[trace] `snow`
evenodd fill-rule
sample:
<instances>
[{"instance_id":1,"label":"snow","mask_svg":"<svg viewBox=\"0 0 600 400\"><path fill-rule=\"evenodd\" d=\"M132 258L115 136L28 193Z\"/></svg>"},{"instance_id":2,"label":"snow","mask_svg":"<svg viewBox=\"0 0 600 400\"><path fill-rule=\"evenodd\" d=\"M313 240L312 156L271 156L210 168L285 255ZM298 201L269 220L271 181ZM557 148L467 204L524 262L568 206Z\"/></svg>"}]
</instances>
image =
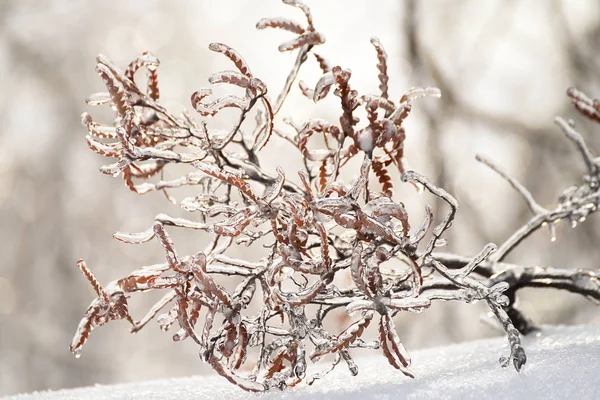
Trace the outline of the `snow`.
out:
<instances>
[{"instance_id":1,"label":"snow","mask_svg":"<svg viewBox=\"0 0 600 400\"><path fill-rule=\"evenodd\" d=\"M597 376L600 365L600 325L545 327L541 335L523 338L523 343L528 355L528 362L523 372L519 374L512 368L503 369L499 366L498 357L508 355L508 346L505 338L487 339L413 352L413 370L418 378L411 380L389 366L381 355L356 359L359 369L359 376L351 377L345 365L340 364L332 373L312 386L302 386L282 392L276 391L263 394L250 394L239 389L218 376L201 376L106 386L101 386L12 396L3 399L27 400L46 399L50 400L89 399L102 400L135 399L153 400L220 399L377 399L488 399L600 399L600 381Z\"/></svg>"}]
</instances>

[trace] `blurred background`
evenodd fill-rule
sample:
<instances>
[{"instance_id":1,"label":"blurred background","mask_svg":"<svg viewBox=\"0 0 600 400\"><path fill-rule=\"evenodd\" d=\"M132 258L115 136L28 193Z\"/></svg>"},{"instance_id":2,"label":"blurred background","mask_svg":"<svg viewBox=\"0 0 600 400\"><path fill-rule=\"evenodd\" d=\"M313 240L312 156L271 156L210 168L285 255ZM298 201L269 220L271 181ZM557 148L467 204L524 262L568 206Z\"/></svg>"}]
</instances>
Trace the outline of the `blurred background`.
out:
<instances>
[{"instance_id":1,"label":"blurred background","mask_svg":"<svg viewBox=\"0 0 600 400\"><path fill-rule=\"evenodd\" d=\"M114 230L134 232L148 228L159 211L178 216L179 210L159 193L138 196L127 190L122 181L99 174L98 169L106 160L88 151L79 115L86 110L99 120L109 121L107 109L86 107L84 98L105 88L94 71L96 54L103 53L122 68L143 51L150 50L162 61L159 70L162 103L172 110L190 109L189 95L207 84L210 73L231 68L224 56L208 51L208 43L219 40L239 50L257 76L267 82L273 97L280 89L296 55L278 53L277 45L291 36L286 32L254 30L255 23L263 16L286 16L304 23L302 13L275 0L153 1L0 0L0 395L39 390L207 373L192 342L175 343L153 323L133 337L124 321L113 323L95 331L78 360L67 351L71 336L94 294L74 263L82 257L103 283L119 278L139 266L165 260L159 243L132 246L112 240ZM598 129L585 124L567 102L566 87L577 86L597 98L600 94L600 3L596 0L568 0L346 1L311 2L316 28L327 36L327 43L317 50L333 63L353 70L351 85L362 93L377 93L376 56L368 38L378 36L389 54L390 95L396 100L411 86L434 85L442 88L442 99L427 99L416 104L408 123L406 149L409 165L455 195L462 205L449 237L449 250L472 256L487 242L501 243L530 216L524 202L504 181L473 159L476 153L488 154L527 186L542 205L552 206L563 189L580 181L584 166L572 147L553 124L554 115L573 118L592 149L600 149ZM484 305L436 304L425 313L398 317L399 334L409 350L501 334L481 322ZM575 229L560 225L556 243L549 242L548 232L538 232L509 257L515 263L575 268L598 268L600 229L599 218L596 214ZM600 323L599 310L582 298L556 291L520 291L520 305L538 324ZM300 122L314 116L338 120L337 99L316 107L295 90L281 114ZM405 201L417 226L431 196L415 194L410 187L397 185L396 198ZM295 168L282 155L289 149L282 141L270 143L264 152L271 165ZM312 58L300 74L312 86L321 74ZM176 237L176 245L191 249L205 247L188 236ZM142 299L131 310L139 317L149 304Z\"/></svg>"}]
</instances>

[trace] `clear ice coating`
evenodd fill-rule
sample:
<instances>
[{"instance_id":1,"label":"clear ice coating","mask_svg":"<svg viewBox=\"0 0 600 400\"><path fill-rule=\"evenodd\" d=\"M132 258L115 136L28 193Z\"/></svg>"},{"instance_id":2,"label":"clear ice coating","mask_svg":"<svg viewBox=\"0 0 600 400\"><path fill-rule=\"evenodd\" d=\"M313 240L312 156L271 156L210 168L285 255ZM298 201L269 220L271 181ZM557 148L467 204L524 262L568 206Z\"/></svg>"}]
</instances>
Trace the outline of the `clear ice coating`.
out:
<instances>
[{"instance_id":1,"label":"clear ice coating","mask_svg":"<svg viewBox=\"0 0 600 400\"><path fill-rule=\"evenodd\" d=\"M111 99L109 93L103 92L99 93L96 93L91 95L86 99L86 103L89 105L100 105L108 103Z\"/></svg>"},{"instance_id":2,"label":"clear ice coating","mask_svg":"<svg viewBox=\"0 0 600 400\"><path fill-rule=\"evenodd\" d=\"M448 240L444 238L441 238L437 240L435 244L435 247L443 247L447 245L448 244Z\"/></svg>"}]
</instances>

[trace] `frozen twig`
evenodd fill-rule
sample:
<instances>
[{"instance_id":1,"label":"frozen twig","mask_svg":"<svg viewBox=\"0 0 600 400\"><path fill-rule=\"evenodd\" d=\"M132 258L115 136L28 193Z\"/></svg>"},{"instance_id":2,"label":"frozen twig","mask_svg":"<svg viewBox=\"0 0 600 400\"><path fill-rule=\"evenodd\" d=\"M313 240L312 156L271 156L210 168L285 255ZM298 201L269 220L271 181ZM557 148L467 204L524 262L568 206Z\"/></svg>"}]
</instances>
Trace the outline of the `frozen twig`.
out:
<instances>
[{"instance_id":1,"label":"frozen twig","mask_svg":"<svg viewBox=\"0 0 600 400\"><path fill-rule=\"evenodd\" d=\"M521 183L511 176L502 168L489 158L482 155L477 155L476 160L482 163L487 166L502 177L504 179L518 192L521 194L530 210L534 215L538 215L546 213L547 211L535 201L532 195Z\"/></svg>"},{"instance_id":2,"label":"frozen twig","mask_svg":"<svg viewBox=\"0 0 600 400\"><path fill-rule=\"evenodd\" d=\"M598 164L595 159L592 153L589 149L582 137L570 124L560 117L556 117L555 120L556 125L559 127L564 134L573 144L580 153L588 170L588 173L592 176L598 175Z\"/></svg>"}]
</instances>

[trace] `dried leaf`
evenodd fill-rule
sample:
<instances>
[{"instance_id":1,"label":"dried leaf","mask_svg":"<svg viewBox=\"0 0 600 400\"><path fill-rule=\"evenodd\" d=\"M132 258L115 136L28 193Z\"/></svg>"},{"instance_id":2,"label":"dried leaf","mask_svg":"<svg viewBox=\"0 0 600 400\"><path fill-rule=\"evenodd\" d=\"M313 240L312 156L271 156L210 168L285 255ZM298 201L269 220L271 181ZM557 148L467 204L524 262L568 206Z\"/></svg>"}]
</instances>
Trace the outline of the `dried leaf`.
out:
<instances>
[{"instance_id":1,"label":"dried leaf","mask_svg":"<svg viewBox=\"0 0 600 400\"><path fill-rule=\"evenodd\" d=\"M249 67L239 54L239 53L232 48L224 44L220 43L211 43L208 48L212 51L224 54L227 57L233 62L240 72L240 73L249 78L252 78L252 74L250 71Z\"/></svg>"},{"instance_id":2,"label":"dried leaf","mask_svg":"<svg viewBox=\"0 0 600 400\"><path fill-rule=\"evenodd\" d=\"M260 30L267 28L276 28L284 30L301 35L305 33L305 29L301 25L294 21L289 19L283 18L263 18L256 24L256 28Z\"/></svg>"}]
</instances>

